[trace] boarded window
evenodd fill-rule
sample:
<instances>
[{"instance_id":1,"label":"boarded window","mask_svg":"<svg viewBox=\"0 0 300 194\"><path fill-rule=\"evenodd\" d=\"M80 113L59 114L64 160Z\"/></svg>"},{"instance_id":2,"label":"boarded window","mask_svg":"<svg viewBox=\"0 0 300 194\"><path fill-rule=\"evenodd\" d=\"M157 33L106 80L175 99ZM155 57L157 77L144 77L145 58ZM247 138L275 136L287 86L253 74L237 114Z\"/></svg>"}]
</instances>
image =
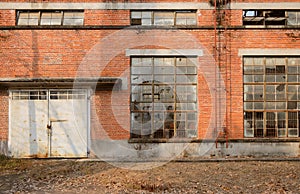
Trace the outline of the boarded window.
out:
<instances>
[{"instance_id":1,"label":"boarded window","mask_svg":"<svg viewBox=\"0 0 300 194\"><path fill-rule=\"evenodd\" d=\"M182 57L150 57L152 58L144 57L146 58L133 57L131 60L131 138L171 138L175 137L182 138L192 138L197 136L197 73L196 66L192 63L190 58Z\"/></svg>"}]
</instances>

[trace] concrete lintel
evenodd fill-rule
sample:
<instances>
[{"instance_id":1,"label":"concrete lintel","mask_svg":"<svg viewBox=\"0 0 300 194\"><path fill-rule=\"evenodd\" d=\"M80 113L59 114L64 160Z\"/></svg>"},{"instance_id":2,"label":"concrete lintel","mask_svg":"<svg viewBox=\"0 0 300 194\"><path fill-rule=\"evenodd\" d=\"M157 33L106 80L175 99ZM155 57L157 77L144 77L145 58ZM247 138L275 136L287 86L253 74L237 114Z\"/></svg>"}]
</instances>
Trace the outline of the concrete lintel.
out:
<instances>
[{"instance_id":1,"label":"concrete lintel","mask_svg":"<svg viewBox=\"0 0 300 194\"><path fill-rule=\"evenodd\" d=\"M232 3L230 7L232 9L268 9L273 9L290 10L300 9L300 3L296 2L280 2L276 3L272 2L273 3Z\"/></svg>"},{"instance_id":2,"label":"concrete lintel","mask_svg":"<svg viewBox=\"0 0 300 194\"><path fill-rule=\"evenodd\" d=\"M146 10L153 9L180 9L178 10L187 9L211 9L211 6L207 3L184 3L186 2L180 3L182 2L174 3L9 3L3 2L1 3L0 4L0 9L42 9L40 10L47 9L56 9L54 10L63 9L97 9L101 10L108 9L114 10L131 9L148 9Z\"/></svg>"},{"instance_id":3,"label":"concrete lintel","mask_svg":"<svg viewBox=\"0 0 300 194\"><path fill-rule=\"evenodd\" d=\"M241 56L299 56L300 54L300 49L239 49L238 55Z\"/></svg>"},{"instance_id":4,"label":"concrete lintel","mask_svg":"<svg viewBox=\"0 0 300 194\"><path fill-rule=\"evenodd\" d=\"M193 9L200 9L207 10L205 9L211 10L215 8L208 3L179 2L175 3L174 2L170 3L26 3L0 2L0 9L9 9L13 10L18 9L24 9L31 10L29 9L49 10L54 9L52 10L67 9L91 9L106 10L104 9L113 10L127 9L140 10L147 10L151 9L155 10L170 9L176 10ZM275 3L232 3L227 5L226 9L283 9L287 9L291 10L300 9L300 3L296 2L281 2Z\"/></svg>"},{"instance_id":5,"label":"concrete lintel","mask_svg":"<svg viewBox=\"0 0 300 194\"><path fill-rule=\"evenodd\" d=\"M203 51L199 49L126 49L126 56L203 56Z\"/></svg>"},{"instance_id":6,"label":"concrete lintel","mask_svg":"<svg viewBox=\"0 0 300 194\"><path fill-rule=\"evenodd\" d=\"M1 78L0 81L0 88L14 88L41 87L73 87L97 87L97 89L100 89L106 87L111 87L115 85L120 88L122 84L122 80L118 78L110 77L96 77L94 78Z\"/></svg>"}]
</instances>

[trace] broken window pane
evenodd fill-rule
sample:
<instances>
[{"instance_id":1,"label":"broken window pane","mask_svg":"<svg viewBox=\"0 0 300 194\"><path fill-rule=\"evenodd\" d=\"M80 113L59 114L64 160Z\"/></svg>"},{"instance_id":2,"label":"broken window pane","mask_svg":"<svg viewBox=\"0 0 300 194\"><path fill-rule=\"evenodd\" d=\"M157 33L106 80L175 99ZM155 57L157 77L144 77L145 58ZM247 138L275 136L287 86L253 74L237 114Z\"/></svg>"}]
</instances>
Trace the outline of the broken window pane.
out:
<instances>
[{"instance_id":1,"label":"broken window pane","mask_svg":"<svg viewBox=\"0 0 300 194\"><path fill-rule=\"evenodd\" d=\"M63 25L83 25L84 19L84 13L82 12L64 12Z\"/></svg>"},{"instance_id":2,"label":"broken window pane","mask_svg":"<svg viewBox=\"0 0 300 194\"><path fill-rule=\"evenodd\" d=\"M288 14L287 25L300 25L300 12L296 12L288 11Z\"/></svg>"},{"instance_id":3,"label":"broken window pane","mask_svg":"<svg viewBox=\"0 0 300 194\"><path fill-rule=\"evenodd\" d=\"M191 76L197 77L196 72L189 74L191 75L179 74L175 74L175 67L178 66L174 57L143 58L133 57L131 60L132 64L131 71L131 80L139 80L141 82L134 81L134 85L131 88L131 115L135 115L132 119L140 119L143 124L141 130L145 128L147 132L140 131L140 135L135 135L133 132L131 138L138 138L142 137L153 138L170 138L174 137L174 132L176 137L196 137L197 131L196 132L197 98L196 90L197 90L196 82L191 82ZM148 68L154 69L151 71L147 70L148 74L147 76L153 76L153 80L146 81L141 81L142 72ZM183 71L187 72L190 67L189 68L182 66ZM179 85L179 81L184 81L184 85ZM186 61L186 58L183 58L179 61ZM165 82L173 82L166 85ZM175 86L174 80L176 79L177 81ZM177 111L176 115L174 118L175 110ZM149 102L147 103L141 103L139 102ZM142 113L137 112L142 110ZM130 128L134 131L136 129ZM149 75L150 72L153 75ZM189 113L187 118L187 112ZM149 123L151 118L151 124Z\"/></svg>"}]
</instances>

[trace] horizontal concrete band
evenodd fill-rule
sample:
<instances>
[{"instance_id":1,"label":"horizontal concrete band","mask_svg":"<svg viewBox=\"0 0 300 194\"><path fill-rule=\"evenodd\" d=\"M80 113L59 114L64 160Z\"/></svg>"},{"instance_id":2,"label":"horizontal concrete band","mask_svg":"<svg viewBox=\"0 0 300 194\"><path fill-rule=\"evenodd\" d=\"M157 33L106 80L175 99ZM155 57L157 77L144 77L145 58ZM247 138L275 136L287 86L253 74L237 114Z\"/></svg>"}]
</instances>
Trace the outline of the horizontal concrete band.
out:
<instances>
[{"instance_id":1,"label":"horizontal concrete band","mask_svg":"<svg viewBox=\"0 0 300 194\"><path fill-rule=\"evenodd\" d=\"M239 49L238 54L240 56L300 56L300 49Z\"/></svg>"},{"instance_id":2,"label":"horizontal concrete band","mask_svg":"<svg viewBox=\"0 0 300 194\"><path fill-rule=\"evenodd\" d=\"M126 49L126 56L203 56L203 51L198 49Z\"/></svg>"},{"instance_id":3,"label":"horizontal concrete band","mask_svg":"<svg viewBox=\"0 0 300 194\"><path fill-rule=\"evenodd\" d=\"M175 10L196 9L214 9L214 6L212 6L208 3L198 3L186 2L154 3L22 3L0 2L0 9L8 9L12 10L19 9L37 9L42 10L44 9L49 10L54 9L52 10L69 9L97 9L101 10L110 9L114 9L119 10L119 9L142 10L148 10L152 9L154 10L171 9ZM283 2L281 3L232 3L227 5L226 8L235 9L290 9L294 10L296 9L300 9L300 3L296 2Z\"/></svg>"}]
</instances>

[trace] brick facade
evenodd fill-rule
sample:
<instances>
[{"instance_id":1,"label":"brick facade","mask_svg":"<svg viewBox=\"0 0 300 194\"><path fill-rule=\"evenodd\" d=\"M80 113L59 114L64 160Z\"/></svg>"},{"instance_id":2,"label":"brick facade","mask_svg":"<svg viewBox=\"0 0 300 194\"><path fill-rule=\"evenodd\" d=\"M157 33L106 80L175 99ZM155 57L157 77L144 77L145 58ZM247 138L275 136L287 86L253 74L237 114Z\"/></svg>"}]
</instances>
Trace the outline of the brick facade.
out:
<instances>
[{"instance_id":1,"label":"brick facade","mask_svg":"<svg viewBox=\"0 0 300 194\"><path fill-rule=\"evenodd\" d=\"M67 27L56 27L52 29L47 27L24 27L16 26L16 10L4 10L0 8L0 31L1 65L0 78L71 78L80 75L90 74L94 76L111 77L127 77L129 83L130 75L121 75L124 71L130 69L130 58L123 53L116 56L108 63L101 73L86 69L77 70L83 62L84 58L95 45L108 36L118 31L130 26L130 10L84 10L84 26L71 28ZM242 57L238 55L239 49L253 48L284 49L300 49L299 28L286 29L282 28L258 28L252 29L242 27L242 18L243 10L227 10L228 21L227 38L226 59L222 58L220 70L226 89L226 108L227 112L225 124L229 139L244 139L243 118L243 74ZM128 139L130 135L130 87L128 83L127 89L119 91L104 90L96 91L92 98L91 106L96 108L91 110L91 139L100 139L104 138L117 139ZM210 126L213 102L207 81L202 71L207 68L201 58L199 63L204 67L198 71L198 106L199 110L198 127L198 139L211 138L213 130ZM214 40L215 36L214 23L214 13L213 9L197 9L197 27L179 30L190 34L203 45L205 52L204 57L214 55ZM0 139L8 140L8 116L9 112L7 87L0 91L1 112L0 117L1 124L0 129ZM254 0L242 1L232 1L232 3L262 3L262 1ZM69 3L67 2L81 3L81 0L51 1L52 2ZM151 1L152 2L184 2L175 0ZM33 2L31 1L9 0L1 2ZM273 0L266 3L277 2L283 2L280 0ZM284 2L298 2L298 0L290 0ZM139 29L128 29L135 31L139 34ZM36 2L46 3L50 1L33 1ZM129 1L134 4L142 1ZM147 45L143 49L154 47ZM83 3L99 1L90 0ZM205 4L208 1L197 1ZM123 1L113 1L115 2L126 3ZM183 1L187 3L196 1ZM100 1L106 3L108 1Z\"/></svg>"}]
</instances>

